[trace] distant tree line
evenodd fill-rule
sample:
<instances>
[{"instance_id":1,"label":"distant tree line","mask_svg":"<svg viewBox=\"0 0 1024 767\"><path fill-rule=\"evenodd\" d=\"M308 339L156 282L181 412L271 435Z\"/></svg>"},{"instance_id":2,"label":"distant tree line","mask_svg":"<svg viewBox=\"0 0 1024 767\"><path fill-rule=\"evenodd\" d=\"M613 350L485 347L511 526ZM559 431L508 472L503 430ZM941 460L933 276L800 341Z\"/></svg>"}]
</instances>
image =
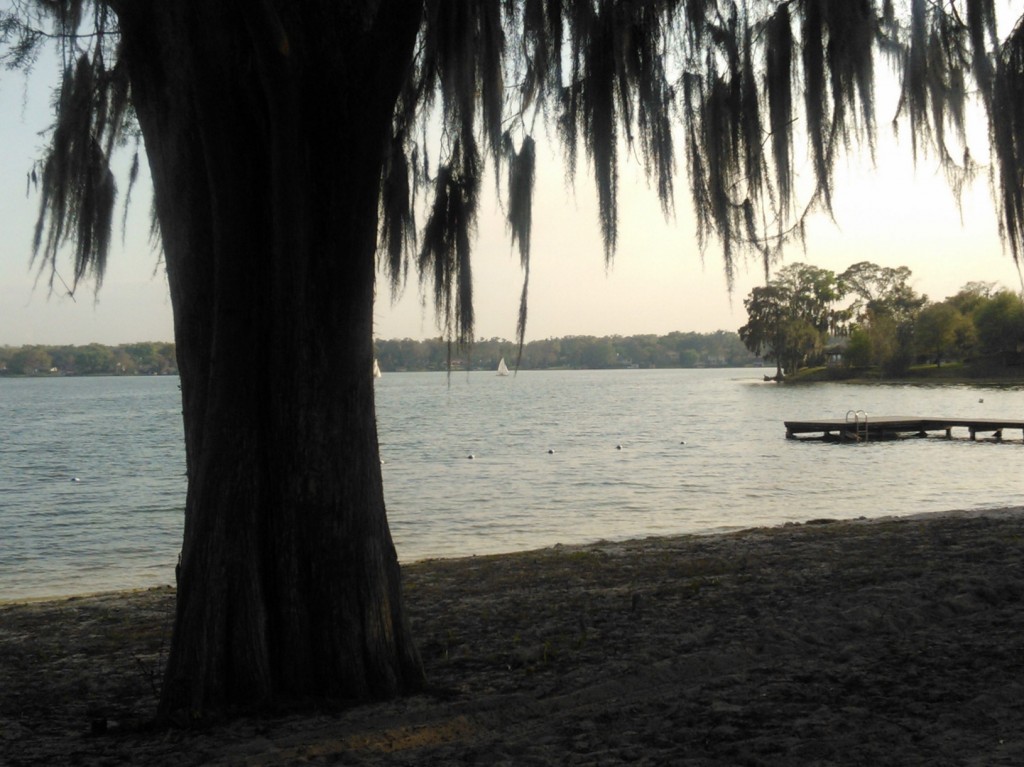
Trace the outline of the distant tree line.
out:
<instances>
[{"instance_id":1,"label":"distant tree line","mask_svg":"<svg viewBox=\"0 0 1024 767\"><path fill-rule=\"evenodd\" d=\"M650 335L597 337L575 336L534 341L524 344L519 369L570 369L736 367L757 364L758 358L746 349L736 332L717 331L712 333L674 332L664 336ZM145 342L112 346L93 344L81 346L0 346L0 375L160 375L177 373L174 343ZM451 364L453 369L495 369L503 356L510 367L515 367L518 350L516 343L502 338L478 339L471 347L460 349L436 338L424 340L401 339L377 340L375 344L378 362L384 371L444 371Z\"/></svg>"},{"instance_id":2,"label":"distant tree line","mask_svg":"<svg viewBox=\"0 0 1024 767\"><path fill-rule=\"evenodd\" d=\"M789 264L764 286L753 289L744 302L749 320L738 332L748 350L776 362L778 374L796 372L802 367L828 364L840 370L873 369L885 376L903 375L914 363L941 365L945 362L969 362L988 371L1024 364L1024 302L1020 295L991 283L969 282L955 295L937 303L914 291L910 284L912 273L908 267L883 267L870 262L858 262L840 274L803 263Z\"/></svg>"},{"instance_id":3,"label":"distant tree line","mask_svg":"<svg viewBox=\"0 0 1024 767\"><path fill-rule=\"evenodd\" d=\"M87 345L0 347L0 375L38 376L43 375L168 375L178 373L174 344L163 342L142 342L113 346L108 346L95 343Z\"/></svg>"},{"instance_id":4,"label":"distant tree line","mask_svg":"<svg viewBox=\"0 0 1024 767\"><path fill-rule=\"evenodd\" d=\"M605 336L572 336L532 341L524 344L519 364L521 370L565 369L740 367L758 363L756 356L746 349L736 332L717 331L712 333L675 332L665 335ZM515 367L518 351L516 343L502 338L478 339L470 348L460 350L439 338L419 341L410 339L377 340L375 344L378 362L383 371L443 370L447 368L450 352L452 369L495 369L503 356L510 367Z\"/></svg>"}]
</instances>

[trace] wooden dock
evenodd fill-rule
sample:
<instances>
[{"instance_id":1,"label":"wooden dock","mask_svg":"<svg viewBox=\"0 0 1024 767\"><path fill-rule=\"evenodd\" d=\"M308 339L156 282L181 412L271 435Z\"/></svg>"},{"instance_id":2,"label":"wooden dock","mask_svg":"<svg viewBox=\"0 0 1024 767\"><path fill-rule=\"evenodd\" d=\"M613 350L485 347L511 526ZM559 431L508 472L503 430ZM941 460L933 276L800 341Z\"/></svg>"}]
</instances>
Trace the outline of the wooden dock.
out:
<instances>
[{"instance_id":1,"label":"wooden dock","mask_svg":"<svg viewBox=\"0 0 1024 767\"><path fill-rule=\"evenodd\" d=\"M976 440L979 434L986 435L997 441L1002 441L1006 430L1020 430L1024 442L1024 420L916 417L898 416L869 416L860 411L851 412L844 419L822 419L810 421L785 421L787 439L797 439L801 435L819 435L810 439L859 442L912 437L925 437L934 432L942 432L947 439L953 438L953 428L967 429L971 440Z\"/></svg>"}]
</instances>

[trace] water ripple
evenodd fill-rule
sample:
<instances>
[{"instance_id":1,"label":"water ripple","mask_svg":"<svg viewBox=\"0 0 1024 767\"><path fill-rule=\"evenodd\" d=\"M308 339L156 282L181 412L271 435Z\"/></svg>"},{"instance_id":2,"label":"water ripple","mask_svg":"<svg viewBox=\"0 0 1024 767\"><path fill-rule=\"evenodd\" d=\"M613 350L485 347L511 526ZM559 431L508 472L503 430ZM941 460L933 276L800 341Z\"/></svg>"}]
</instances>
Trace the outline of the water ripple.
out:
<instances>
[{"instance_id":1,"label":"water ripple","mask_svg":"<svg viewBox=\"0 0 1024 767\"><path fill-rule=\"evenodd\" d=\"M431 557L492 553L567 543L692 532L705 533L826 516L840 518L1024 504L1018 468L1021 446L983 441L927 439L853 446L785 440L783 419L842 416L849 409L928 416L1024 418L1024 392L1011 388L822 385L796 388L762 384L759 371L689 371L523 372L511 379L484 373L453 376L449 387L445 374L387 374L376 382L378 419L389 521L402 561ZM5 425L0 465L0 599L169 583L180 546L185 485L177 378L98 379L0 379L0 415Z\"/></svg>"}]
</instances>

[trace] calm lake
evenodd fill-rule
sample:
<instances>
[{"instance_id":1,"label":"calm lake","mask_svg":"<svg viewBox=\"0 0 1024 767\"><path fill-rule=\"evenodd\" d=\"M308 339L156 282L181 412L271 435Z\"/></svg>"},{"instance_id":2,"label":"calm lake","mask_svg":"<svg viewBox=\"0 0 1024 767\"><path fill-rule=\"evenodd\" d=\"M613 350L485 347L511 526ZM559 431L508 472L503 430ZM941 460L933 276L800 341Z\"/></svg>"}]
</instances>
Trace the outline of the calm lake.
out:
<instances>
[{"instance_id":1,"label":"calm lake","mask_svg":"<svg viewBox=\"0 0 1024 767\"><path fill-rule=\"evenodd\" d=\"M705 533L824 517L845 518L1024 505L1021 434L1009 432L1005 443L934 438L856 445L786 440L783 419L841 418L851 409L877 415L982 417L1024 419L1024 390L1011 387L860 385L821 384L809 387L781 387L761 382L762 369L522 372L506 379L487 372L445 373L387 373L375 383L388 516L401 560L493 553L570 543L681 533ZM0 379L0 601L171 583L180 543L185 485L179 394L177 378L107 378Z\"/></svg>"}]
</instances>

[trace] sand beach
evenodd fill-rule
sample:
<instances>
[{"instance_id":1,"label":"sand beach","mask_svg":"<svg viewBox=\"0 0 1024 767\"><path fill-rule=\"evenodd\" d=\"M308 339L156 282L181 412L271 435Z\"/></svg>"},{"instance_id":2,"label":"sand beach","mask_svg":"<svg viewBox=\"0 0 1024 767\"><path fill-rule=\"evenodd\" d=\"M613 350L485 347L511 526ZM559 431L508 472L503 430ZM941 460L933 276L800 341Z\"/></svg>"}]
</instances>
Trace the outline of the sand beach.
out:
<instances>
[{"instance_id":1,"label":"sand beach","mask_svg":"<svg viewBox=\"0 0 1024 767\"><path fill-rule=\"evenodd\" d=\"M720 535L661 538L545 549L517 554L419 562L404 567L407 605L432 687L425 693L379 704L237 719L194 732L161 728L151 723L175 596L166 588L0 606L0 763L7 765L281 765L304 764L387 765L503 764L512 765L1024 765L1024 509L840 522L826 520Z\"/></svg>"}]
</instances>

